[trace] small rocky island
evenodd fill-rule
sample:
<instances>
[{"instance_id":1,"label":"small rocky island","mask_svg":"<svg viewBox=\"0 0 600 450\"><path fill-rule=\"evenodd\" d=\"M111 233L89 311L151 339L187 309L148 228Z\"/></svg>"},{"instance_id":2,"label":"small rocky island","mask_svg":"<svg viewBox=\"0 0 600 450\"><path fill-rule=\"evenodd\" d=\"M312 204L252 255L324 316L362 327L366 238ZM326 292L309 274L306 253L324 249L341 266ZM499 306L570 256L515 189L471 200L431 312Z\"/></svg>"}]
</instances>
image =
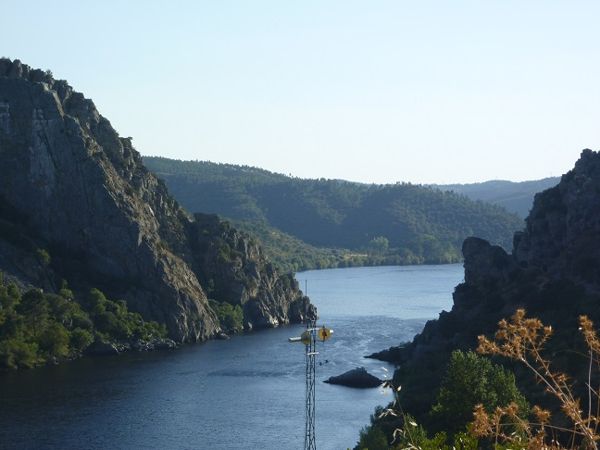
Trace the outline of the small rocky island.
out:
<instances>
[{"instance_id":1,"label":"small rocky island","mask_svg":"<svg viewBox=\"0 0 600 450\"><path fill-rule=\"evenodd\" d=\"M348 371L338 376L334 376L324 381L326 383L339 385L356 388L371 388L380 386L384 381L367 372L367 371L364 367L360 367Z\"/></svg>"}]
</instances>

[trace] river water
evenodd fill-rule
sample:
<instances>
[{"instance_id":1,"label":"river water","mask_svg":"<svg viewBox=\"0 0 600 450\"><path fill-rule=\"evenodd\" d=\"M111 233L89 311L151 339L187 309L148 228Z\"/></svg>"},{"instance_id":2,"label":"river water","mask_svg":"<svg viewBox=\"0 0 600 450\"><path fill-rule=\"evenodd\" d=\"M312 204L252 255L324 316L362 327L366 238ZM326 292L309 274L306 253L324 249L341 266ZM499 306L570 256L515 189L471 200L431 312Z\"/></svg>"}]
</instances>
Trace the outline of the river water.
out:
<instances>
[{"instance_id":1,"label":"river water","mask_svg":"<svg viewBox=\"0 0 600 450\"><path fill-rule=\"evenodd\" d=\"M305 383L304 350L302 344L289 344L286 338L300 334L302 326L294 325L237 336L230 340L185 346L175 351L135 353L106 357L88 358L54 367L0 374L0 449L228 449L292 450L303 448ZM381 379L391 375L393 366L363 357L368 354L408 340L422 329L425 321L450 308L452 288L464 278L461 265L440 265L333 269L298 273L297 278L318 308L321 323L335 330L332 339L319 346L316 393L317 449L328 450L352 448L356 444L360 429L367 424L375 406L389 403L392 394L379 389L359 390L321 383L329 377L362 365Z\"/></svg>"}]
</instances>

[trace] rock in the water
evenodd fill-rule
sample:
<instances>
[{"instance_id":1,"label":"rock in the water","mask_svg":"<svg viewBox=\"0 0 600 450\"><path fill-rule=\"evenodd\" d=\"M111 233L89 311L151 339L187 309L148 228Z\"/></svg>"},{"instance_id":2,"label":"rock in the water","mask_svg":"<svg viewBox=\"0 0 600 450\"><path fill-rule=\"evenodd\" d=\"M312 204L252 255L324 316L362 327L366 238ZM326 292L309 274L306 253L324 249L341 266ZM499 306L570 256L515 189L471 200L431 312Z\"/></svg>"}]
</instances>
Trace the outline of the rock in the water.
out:
<instances>
[{"instance_id":1,"label":"rock in the water","mask_svg":"<svg viewBox=\"0 0 600 450\"><path fill-rule=\"evenodd\" d=\"M157 339L153 341L153 346L155 350L168 350L177 348L177 346L176 342L170 339L166 338L162 339Z\"/></svg>"},{"instance_id":2,"label":"rock in the water","mask_svg":"<svg viewBox=\"0 0 600 450\"><path fill-rule=\"evenodd\" d=\"M342 375L331 377L327 380L324 381L325 383L334 384L357 388L371 388L380 386L384 381L368 373L364 367L360 367L346 372Z\"/></svg>"},{"instance_id":3,"label":"rock in the water","mask_svg":"<svg viewBox=\"0 0 600 450\"><path fill-rule=\"evenodd\" d=\"M221 332L216 334L216 339L221 340L229 340L230 338L231 337L227 334L223 332Z\"/></svg>"}]
</instances>

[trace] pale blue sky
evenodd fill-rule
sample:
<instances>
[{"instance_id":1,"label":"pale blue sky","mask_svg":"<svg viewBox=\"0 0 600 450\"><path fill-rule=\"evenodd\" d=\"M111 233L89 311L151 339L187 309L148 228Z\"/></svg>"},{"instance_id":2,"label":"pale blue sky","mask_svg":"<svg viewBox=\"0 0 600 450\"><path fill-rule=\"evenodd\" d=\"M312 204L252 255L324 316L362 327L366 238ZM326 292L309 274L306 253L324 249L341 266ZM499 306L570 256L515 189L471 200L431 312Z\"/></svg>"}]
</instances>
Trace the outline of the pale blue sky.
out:
<instances>
[{"instance_id":1,"label":"pale blue sky","mask_svg":"<svg viewBox=\"0 0 600 450\"><path fill-rule=\"evenodd\" d=\"M302 177L340 178L369 182L469 182L497 178L521 180L560 174L570 169L584 147L600 148L600 1L458 1L284 1L52 1L0 1L0 55L17 58L34 67L49 69L92 99L122 136L132 136L135 147L143 154L253 165Z\"/></svg>"}]
</instances>

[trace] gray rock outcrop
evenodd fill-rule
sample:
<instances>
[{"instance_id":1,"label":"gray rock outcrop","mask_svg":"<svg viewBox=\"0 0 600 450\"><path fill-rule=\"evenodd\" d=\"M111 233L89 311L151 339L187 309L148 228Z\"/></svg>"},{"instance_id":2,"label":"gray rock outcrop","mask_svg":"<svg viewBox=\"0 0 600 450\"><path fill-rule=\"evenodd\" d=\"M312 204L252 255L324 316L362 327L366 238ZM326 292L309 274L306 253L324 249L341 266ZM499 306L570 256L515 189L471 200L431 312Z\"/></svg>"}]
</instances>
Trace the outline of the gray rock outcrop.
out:
<instances>
[{"instance_id":1,"label":"gray rock outcrop","mask_svg":"<svg viewBox=\"0 0 600 450\"><path fill-rule=\"evenodd\" d=\"M270 328L293 322L301 322L308 316L313 317L317 312L300 290L297 281L292 274L279 274L275 268L265 257L258 243L216 216L196 213L190 227L190 244L194 261L193 265L202 285L207 287L209 296L219 301L224 301L241 306L244 312L245 328Z\"/></svg>"}]
</instances>

